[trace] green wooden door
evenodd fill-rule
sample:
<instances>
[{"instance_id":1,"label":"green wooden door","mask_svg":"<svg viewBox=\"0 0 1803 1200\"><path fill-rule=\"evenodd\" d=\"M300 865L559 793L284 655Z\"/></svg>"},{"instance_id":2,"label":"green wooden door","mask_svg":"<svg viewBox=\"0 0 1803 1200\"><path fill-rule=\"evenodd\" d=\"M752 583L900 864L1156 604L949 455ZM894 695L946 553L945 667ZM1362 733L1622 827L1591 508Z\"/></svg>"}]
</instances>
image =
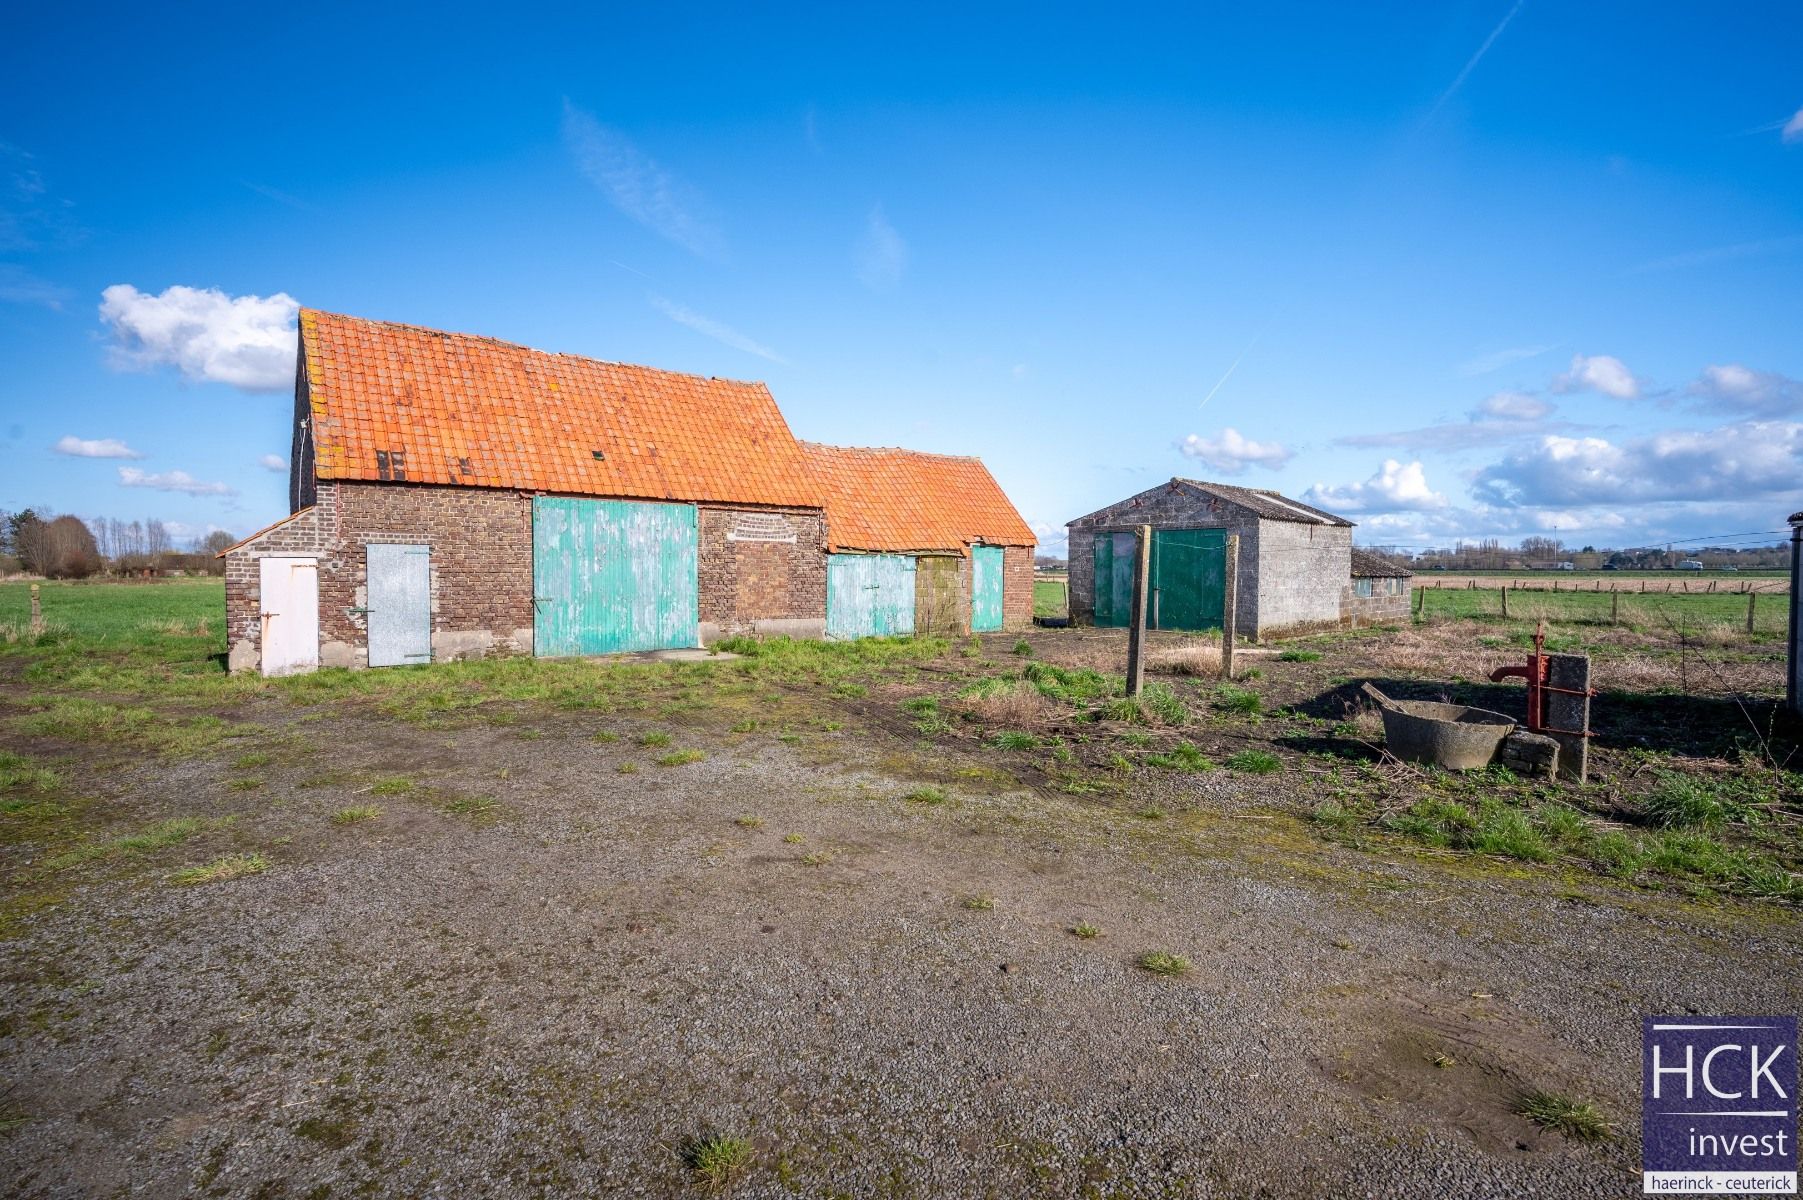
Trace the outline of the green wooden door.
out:
<instances>
[{"instance_id":1,"label":"green wooden door","mask_svg":"<svg viewBox=\"0 0 1803 1200\"><path fill-rule=\"evenodd\" d=\"M697 513L692 505L540 497L533 501L534 593L534 650L540 656L588 655L698 646Z\"/></svg>"},{"instance_id":2,"label":"green wooden door","mask_svg":"<svg viewBox=\"0 0 1803 1200\"><path fill-rule=\"evenodd\" d=\"M1003 624L1004 566L1004 549L998 546L972 546L972 612L971 627L973 632L988 632L1000 630Z\"/></svg>"},{"instance_id":3,"label":"green wooden door","mask_svg":"<svg viewBox=\"0 0 1803 1200\"><path fill-rule=\"evenodd\" d=\"M1198 630L1219 629L1223 622L1225 574L1225 531L1217 529L1160 529L1153 532L1149 626L1163 630Z\"/></svg>"},{"instance_id":4,"label":"green wooden door","mask_svg":"<svg viewBox=\"0 0 1803 1200\"><path fill-rule=\"evenodd\" d=\"M827 637L831 640L847 640L875 636L907 636L915 631L916 563L910 555L836 554L828 556L827 595Z\"/></svg>"},{"instance_id":5,"label":"green wooden door","mask_svg":"<svg viewBox=\"0 0 1803 1200\"><path fill-rule=\"evenodd\" d=\"M1096 534L1094 546L1095 625L1099 627L1126 627L1130 620L1135 546L1135 538L1131 533L1103 533Z\"/></svg>"}]
</instances>

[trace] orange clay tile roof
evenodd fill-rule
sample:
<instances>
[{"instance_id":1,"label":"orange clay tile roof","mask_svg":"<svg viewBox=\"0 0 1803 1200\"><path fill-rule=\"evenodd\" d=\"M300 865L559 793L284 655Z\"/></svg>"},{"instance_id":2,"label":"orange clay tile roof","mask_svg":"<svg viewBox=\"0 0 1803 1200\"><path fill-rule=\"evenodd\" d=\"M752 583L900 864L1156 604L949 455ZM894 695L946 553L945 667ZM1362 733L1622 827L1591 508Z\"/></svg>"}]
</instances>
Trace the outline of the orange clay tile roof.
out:
<instances>
[{"instance_id":1,"label":"orange clay tile roof","mask_svg":"<svg viewBox=\"0 0 1803 1200\"><path fill-rule=\"evenodd\" d=\"M586 495L820 508L822 494L766 385L705 378L536 350L496 340L302 309L299 322L312 410L316 476L321 479L406 481ZM402 452L398 475L391 464L394 451Z\"/></svg>"},{"instance_id":2,"label":"orange clay tile roof","mask_svg":"<svg viewBox=\"0 0 1803 1200\"><path fill-rule=\"evenodd\" d=\"M972 542L1022 546L1036 545L1035 536L979 459L884 448L845 448L802 442L806 456L825 493L829 549L873 551L947 551L963 553Z\"/></svg>"}]
</instances>

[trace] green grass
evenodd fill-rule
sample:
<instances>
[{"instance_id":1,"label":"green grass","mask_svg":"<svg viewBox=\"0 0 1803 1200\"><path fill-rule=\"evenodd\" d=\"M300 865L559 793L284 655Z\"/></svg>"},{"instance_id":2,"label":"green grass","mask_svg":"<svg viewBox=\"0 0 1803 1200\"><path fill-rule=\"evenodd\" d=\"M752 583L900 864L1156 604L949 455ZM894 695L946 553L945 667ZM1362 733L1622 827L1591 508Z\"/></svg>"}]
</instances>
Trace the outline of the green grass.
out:
<instances>
[{"instance_id":1,"label":"green grass","mask_svg":"<svg viewBox=\"0 0 1803 1200\"><path fill-rule=\"evenodd\" d=\"M670 752L655 759L657 765L665 767L674 767L702 761L707 757L704 751L693 749L683 749Z\"/></svg>"},{"instance_id":2,"label":"green grass","mask_svg":"<svg viewBox=\"0 0 1803 1200\"><path fill-rule=\"evenodd\" d=\"M1034 649L1031 643L1024 638L1017 640L1013 647L1011 652L1016 655L1026 657L1032 657L1034 653Z\"/></svg>"},{"instance_id":3,"label":"green grass","mask_svg":"<svg viewBox=\"0 0 1803 1200\"><path fill-rule=\"evenodd\" d=\"M1071 934L1081 940L1092 940L1103 936L1103 930L1098 926L1085 920L1075 924L1068 929Z\"/></svg>"},{"instance_id":4,"label":"green grass","mask_svg":"<svg viewBox=\"0 0 1803 1200\"><path fill-rule=\"evenodd\" d=\"M668 732L654 731L642 734L636 740L639 745L643 747L651 748L668 746L673 739Z\"/></svg>"},{"instance_id":5,"label":"green grass","mask_svg":"<svg viewBox=\"0 0 1803 1200\"><path fill-rule=\"evenodd\" d=\"M343 825L354 824L379 818L384 810L378 805L359 805L345 808L334 813L331 819L334 824Z\"/></svg>"},{"instance_id":6,"label":"green grass","mask_svg":"<svg viewBox=\"0 0 1803 1200\"><path fill-rule=\"evenodd\" d=\"M1278 756L1267 751L1257 750L1244 750L1230 756L1224 760L1225 765L1231 769L1249 774L1273 774L1281 771L1284 763Z\"/></svg>"},{"instance_id":7,"label":"green grass","mask_svg":"<svg viewBox=\"0 0 1803 1200\"><path fill-rule=\"evenodd\" d=\"M205 865L184 869L169 876L169 882L179 886L192 886L234 880L265 871L270 864L262 855L253 853L228 856Z\"/></svg>"},{"instance_id":8,"label":"green grass","mask_svg":"<svg viewBox=\"0 0 1803 1200\"><path fill-rule=\"evenodd\" d=\"M1316 662L1322 659L1322 654L1316 651L1303 649L1288 649L1277 655L1278 661L1287 662Z\"/></svg>"},{"instance_id":9,"label":"green grass","mask_svg":"<svg viewBox=\"0 0 1803 1200\"><path fill-rule=\"evenodd\" d=\"M1034 584L1033 601L1033 615L1037 617L1062 617L1068 615L1068 588L1065 580L1054 580L1036 579Z\"/></svg>"},{"instance_id":10,"label":"green grass","mask_svg":"<svg viewBox=\"0 0 1803 1200\"><path fill-rule=\"evenodd\" d=\"M1147 755L1145 759L1146 764L1163 769L1193 773L1213 770L1216 765L1191 743L1181 742L1167 753Z\"/></svg>"},{"instance_id":11,"label":"green grass","mask_svg":"<svg viewBox=\"0 0 1803 1200\"><path fill-rule=\"evenodd\" d=\"M1625 627L1669 633L1673 629L1697 630L1724 626L1744 632L1748 599L1742 594L1720 591L1716 593L1619 593L1620 624ZM1609 625L1615 601L1610 591L1545 591L1510 588L1510 625L1530 629L1539 618L1564 624ZM1427 619L1476 618L1502 621L1499 585L1517 576L1500 578L1494 586L1474 588L1425 589L1425 610ZM1787 630L1787 596L1762 593L1755 603L1755 641L1781 638ZM1535 582L1550 588L1552 579L1537 576ZM1708 584L1692 578L1688 580L1693 588ZM1571 581L1560 578L1562 587Z\"/></svg>"},{"instance_id":12,"label":"green grass","mask_svg":"<svg viewBox=\"0 0 1803 1200\"><path fill-rule=\"evenodd\" d=\"M28 792L41 793L53 791L61 786L61 778L55 770L34 765L28 757L9 751L0 751L0 793L15 792Z\"/></svg>"},{"instance_id":13,"label":"green grass","mask_svg":"<svg viewBox=\"0 0 1803 1200\"><path fill-rule=\"evenodd\" d=\"M1752 810L1740 798L1695 777L1674 773L1664 773L1659 776L1654 790L1642 800L1642 808L1649 822L1660 827L1680 829L1700 828L1713 829L1732 821L1745 819Z\"/></svg>"},{"instance_id":14,"label":"green grass","mask_svg":"<svg viewBox=\"0 0 1803 1200\"><path fill-rule=\"evenodd\" d=\"M125 855L136 855L183 843L209 827L210 823L202 818L175 818L156 823L135 834L126 835L103 842L83 845L50 858L44 864L49 870L58 871L87 863Z\"/></svg>"},{"instance_id":15,"label":"green grass","mask_svg":"<svg viewBox=\"0 0 1803 1200\"><path fill-rule=\"evenodd\" d=\"M736 1180L751 1163L754 1155L752 1142L745 1137L720 1133L711 1133L687 1142L680 1150L681 1160L702 1186L712 1191L723 1190Z\"/></svg>"},{"instance_id":16,"label":"green grass","mask_svg":"<svg viewBox=\"0 0 1803 1200\"><path fill-rule=\"evenodd\" d=\"M743 828L754 829L761 827L764 823L763 818L752 815L741 815L735 819L735 824Z\"/></svg>"},{"instance_id":17,"label":"green grass","mask_svg":"<svg viewBox=\"0 0 1803 1200\"><path fill-rule=\"evenodd\" d=\"M1568 1138L1584 1141L1601 1141L1613 1138L1613 1129L1594 1103L1577 1101L1560 1094L1543 1091L1531 1091L1519 1096L1512 1109L1536 1125L1559 1133Z\"/></svg>"},{"instance_id":18,"label":"green grass","mask_svg":"<svg viewBox=\"0 0 1803 1200\"><path fill-rule=\"evenodd\" d=\"M1151 682L1143 687L1140 699L1145 711L1166 726L1181 727L1189 721L1190 715L1186 706L1169 684L1162 682Z\"/></svg>"},{"instance_id":19,"label":"green grass","mask_svg":"<svg viewBox=\"0 0 1803 1200\"><path fill-rule=\"evenodd\" d=\"M447 800L442 807L445 812L456 815L464 815L480 817L491 814L498 808L497 802L491 798L483 796L459 795Z\"/></svg>"},{"instance_id":20,"label":"green grass","mask_svg":"<svg viewBox=\"0 0 1803 1200\"><path fill-rule=\"evenodd\" d=\"M994 896L978 894L964 897L961 903L963 908L972 911L990 911L994 909L996 902Z\"/></svg>"},{"instance_id":21,"label":"green grass","mask_svg":"<svg viewBox=\"0 0 1803 1200\"><path fill-rule=\"evenodd\" d=\"M1023 670L1021 677L1032 683L1042 695L1073 705L1122 695L1126 683L1122 676L1107 675L1085 668L1062 668L1042 662L1030 662Z\"/></svg>"},{"instance_id":22,"label":"green grass","mask_svg":"<svg viewBox=\"0 0 1803 1200\"><path fill-rule=\"evenodd\" d=\"M394 776L381 779L369 787L370 794L380 796L400 795L412 791L416 785L410 778L402 776Z\"/></svg>"},{"instance_id":23,"label":"green grass","mask_svg":"<svg viewBox=\"0 0 1803 1200\"><path fill-rule=\"evenodd\" d=\"M1136 964L1150 973L1168 977L1180 976L1188 972L1191 964L1183 957L1164 951L1148 951L1140 956Z\"/></svg>"},{"instance_id":24,"label":"green grass","mask_svg":"<svg viewBox=\"0 0 1803 1200\"><path fill-rule=\"evenodd\" d=\"M944 790L933 786L924 786L913 789L902 798L907 801L933 806L943 805L948 802L949 796Z\"/></svg>"},{"instance_id":25,"label":"green grass","mask_svg":"<svg viewBox=\"0 0 1803 1200\"><path fill-rule=\"evenodd\" d=\"M993 735L987 743L994 748L1013 751L1029 750L1037 747L1041 740L1033 734L1016 731L1004 731Z\"/></svg>"},{"instance_id":26,"label":"green grass","mask_svg":"<svg viewBox=\"0 0 1803 1200\"><path fill-rule=\"evenodd\" d=\"M1263 710L1263 700L1256 691L1231 684L1221 684L1215 691L1215 707L1223 711L1253 716L1259 715Z\"/></svg>"}]
</instances>

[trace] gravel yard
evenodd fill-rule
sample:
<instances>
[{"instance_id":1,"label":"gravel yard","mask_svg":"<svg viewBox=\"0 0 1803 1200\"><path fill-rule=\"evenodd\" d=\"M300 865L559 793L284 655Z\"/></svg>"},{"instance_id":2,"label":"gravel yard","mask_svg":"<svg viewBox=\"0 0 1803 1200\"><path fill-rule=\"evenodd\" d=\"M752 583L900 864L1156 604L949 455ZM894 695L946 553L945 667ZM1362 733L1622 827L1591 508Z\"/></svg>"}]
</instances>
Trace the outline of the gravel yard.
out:
<instances>
[{"instance_id":1,"label":"gravel yard","mask_svg":"<svg viewBox=\"0 0 1803 1200\"><path fill-rule=\"evenodd\" d=\"M1076 786L1053 757L913 730L897 699L940 685L931 672L979 670L954 655L859 685L805 678L728 686L743 663L696 663L638 700L629 686L593 708L502 697L465 709L264 685L186 703L192 725L131 725L80 750L27 666L2 677L9 748L62 771L60 813L8 830L0 1050L11 1195L705 1195L695 1149L710 1135L745 1139L719 1186L732 1196L1620 1196L1638 1194L1639 1023L1645 1012L1784 1013L1803 1007L1803 938L1795 905L1623 883L1561 861L1530 864L1414 844L1325 838L1308 815L1327 770L1271 733L1287 768L1278 774L1136 769L1114 788ZM1619 1136L1572 1141L1513 1114L1519 1095L1538 1088L1596 1103ZM1318 692L1340 649L1319 663L1270 664L1269 691ZM1181 956L1188 970L1163 976L1140 964L1151 951ZM204 746L133 752L191 729ZM182 885L181 869L223 864L223 877ZM1207 726L1217 756L1246 734ZM1045 634L1040 659L1082 650ZM981 662L1018 674L999 641Z\"/></svg>"}]
</instances>

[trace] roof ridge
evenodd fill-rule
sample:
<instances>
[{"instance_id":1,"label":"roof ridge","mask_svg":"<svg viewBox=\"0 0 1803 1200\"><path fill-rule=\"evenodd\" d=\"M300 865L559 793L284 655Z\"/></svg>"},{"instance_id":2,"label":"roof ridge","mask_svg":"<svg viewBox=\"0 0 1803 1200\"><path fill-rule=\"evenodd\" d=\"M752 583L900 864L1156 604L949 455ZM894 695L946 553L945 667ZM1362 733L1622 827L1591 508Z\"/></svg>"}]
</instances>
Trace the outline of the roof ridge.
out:
<instances>
[{"instance_id":1,"label":"roof ridge","mask_svg":"<svg viewBox=\"0 0 1803 1200\"><path fill-rule=\"evenodd\" d=\"M882 446L878 447L846 446L798 439L804 446L830 450L876 453L903 454L919 457L982 463L981 456L926 451L903 447Z\"/></svg>"},{"instance_id":2,"label":"roof ridge","mask_svg":"<svg viewBox=\"0 0 1803 1200\"><path fill-rule=\"evenodd\" d=\"M548 350L488 335L440 329L406 322L398 322L303 307L300 311L301 319L325 317L334 320L423 334L440 338L472 341L526 352L530 354L651 372L662 375L713 381L769 389L765 380L702 375L643 364L607 359L591 355L559 350Z\"/></svg>"}]
</instances>

